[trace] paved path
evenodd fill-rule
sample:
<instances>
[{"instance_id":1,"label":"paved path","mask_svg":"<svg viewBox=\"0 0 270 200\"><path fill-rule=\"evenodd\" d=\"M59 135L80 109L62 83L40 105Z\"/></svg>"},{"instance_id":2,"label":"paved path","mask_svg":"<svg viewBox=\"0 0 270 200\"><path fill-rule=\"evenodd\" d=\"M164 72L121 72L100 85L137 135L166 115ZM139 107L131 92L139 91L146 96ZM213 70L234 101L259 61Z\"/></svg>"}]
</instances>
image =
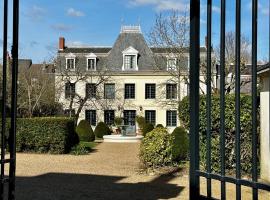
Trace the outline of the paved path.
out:
<instances>
[{"instance_id":1,"label":"paved path","mask_svg":"<svg viewBox=\"0 0 270 200\"><path fill-rule=\"evenodd\" d=\"M184 185L188 185L186 181L181 185L176 184L181 182L178 177L163 175L165 176L153 176L143 175L138 172L139 166L138 154L139 150L139 144L100 143L96 148L95 151L88 155L84 156L62 155L26 154L17 154L17 191L17 200L97 200L102 199L115 200L136 200L179 199L178 195L186 197L188 192Z\"/></svg>"}]
</instances>

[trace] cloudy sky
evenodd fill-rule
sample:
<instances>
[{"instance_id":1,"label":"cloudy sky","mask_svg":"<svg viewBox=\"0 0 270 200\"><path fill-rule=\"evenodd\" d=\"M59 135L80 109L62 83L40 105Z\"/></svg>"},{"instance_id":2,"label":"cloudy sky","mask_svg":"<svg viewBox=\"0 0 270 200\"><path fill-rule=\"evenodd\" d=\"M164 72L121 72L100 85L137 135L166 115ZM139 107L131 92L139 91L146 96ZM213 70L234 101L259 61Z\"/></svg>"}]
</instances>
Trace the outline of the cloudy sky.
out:
<instances>
[{"instance_id":1,"label":"cloudy sky","mask_svg":"<svg viewBox=\"0 0 270 200\"><path fill-rule=\"evenodd\" d=\"M35 63L44 61L49 59L57 48L58 40L59 36L64 36L68 45L109 46L113 44L120 31L121 24L130 25L135 25L140 24L146 37L154 23L156 14L163 12L167 12L173 9L178 9L181 13L189 9L189 0L45 0L41 1L33 0L21 1L20 8L20 58L31 58ZM269 28L269 19L268 0L259 0L259 36L258 51L260 59L268 60ZM242 33L250 38L251 28L251 0L242 0ZM213 0L214 4L213 9L213 46L219 45L220 0ZM233 1L227 1L227 18L226 27L227 31L233 31L235 14ZM201 10L202 14L201 22L202 28L201 35L203 39L206 34L206 0L202 0ZM0 47L2 47L2 24L0 27ZM1 14L3 9L2 0L0 6ZM0 20L2 23L2 14ZM11 43L11 38L8 42Z\"/></svg>"}]
</instances>

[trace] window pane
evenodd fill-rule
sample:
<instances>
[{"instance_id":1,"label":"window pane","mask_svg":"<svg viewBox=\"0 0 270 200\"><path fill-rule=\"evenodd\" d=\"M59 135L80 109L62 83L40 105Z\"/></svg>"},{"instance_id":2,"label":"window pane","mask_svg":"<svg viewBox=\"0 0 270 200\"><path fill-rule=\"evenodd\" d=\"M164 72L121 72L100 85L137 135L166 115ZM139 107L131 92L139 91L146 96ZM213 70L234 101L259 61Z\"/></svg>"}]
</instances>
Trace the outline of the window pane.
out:
<instances>
[{"instance_id":1,"label":"window pane","mask_svg":"<svg viewBox=\"0 0 270 200\"><path fill-rule=\"evenodd\" d=\"M124 110L124 125L128 125L135 126L135 121L136 111L134 110Z\"/></svg>"},{"instance_id":2,"label":"window pane","mask_svg":"<svg viewBox=\"0 0 270 200\"><path fill-rule=\"evenodd\" d=\"M167 111L166 114L166 125L169 126L177 126L177 111Z\"/></svg>"},{"instance_id":3,"label":"window pane","mask_svg":"<svg viewBox=\"0 0 270 200\"><path fill-rule=\"evenodd\" d=\"M124 63L125 69L135 69L136 63L136 56L134 55L125 55L124 59Z\"/></svg>"},{"instance_id":4,"label":"window pane","mask_svg":"<svg viewBox=\"0 0 270 200\"><path fill-rule=\"evenodd\" d=\"M155 99L156 91L156 85L154 84L146 84L145 89L145 98L148 99Z\"/></svg>"},{"instance_id":5,"label":"window pane","mask_svg":"<svg viewBox=\"0 0 270 200\"><path fill-rule=\"evenodd\" d=\"M154 110L146 110L145 113L145 119L147 123L150 123L154 125L156 124L156 111Z\"/></svg>"},{"instance_id":6,"label":"window pane","mask_svg":"<svg viewBox=\"0 0 270 200\"><path fill-rule=\"evenodd\" d=\"M88 59L88 70L95 70L95 59Z\"/></svg>"},{"instance_id":7,"label":"window pane","mask_svg":"<svg viewBox=\"0 0 270 200\"><path fill-rule=\"evenodd\" d=\"M125 84L125 99L135 99L135 84Z\"/></svg>"},{"instance_id":8,"label":"window pane","mask_svg":"<svg viewBox=\"0 0 270 200\"><path fill-rule=\"evenodd\" d=\"M88 83L86 85L86 96L89 98L96 98L96 84L92 84Z\"/></svg>"},{"instance_id":9,"label":"window pane","mask_svg":"<svg viewBox=\"0 0 270 200\"><path fill-rule=\"evenodd\" d=\"M85 118L89 123L91 125L96 126L96 110L86 110L85 113Z\"/></svg>"},{"instance_id":10,"label":"window pane","mask_svg":"<svg viewBox=\"0 0 270 200\"><path fill-rule=\"evenodd\" d=\"M176 99L177 95L177 88L176 84L167 84L166 87L166 99Z\"/></svg>"},{"instance_id":11,"label":"window pane","mask_svg":"<svg viewBox=\"0 0 270 200\"><path fill-rule=\"evenodd\" d=\"M104 122L108 125L113 125L114 124L115 112L114 110L105 110L104 113Z\"/></svg>"},{"instance_id":12,"label":"window pane","mask_svg":"<svg viewBox=\"0 0 270 200\"><path fill-rule=\"evenodd\" d=\"M67 69L74 69L74 67L75 59L67 59Z\"/></svg>"},{"instance_id":13,"label":"window pane","mask_svg":"<svg viewBox=\"0 0 270 200\"><path fill-rule=\"evenodd\" d=\"M104 87L104 98L107 99L114 99L115 97L115 84L105 84Z\"/></svg>"},{"instance_id":14,"label":"window pane","mask_svg":"<svg viewBox=\"0 0 270 200\"><path fill-rule=\"evenodd\" d=\"M65 86L65 98L74 98L75 94L75 83L66 83Z\"/></svg>"}]
</instances>

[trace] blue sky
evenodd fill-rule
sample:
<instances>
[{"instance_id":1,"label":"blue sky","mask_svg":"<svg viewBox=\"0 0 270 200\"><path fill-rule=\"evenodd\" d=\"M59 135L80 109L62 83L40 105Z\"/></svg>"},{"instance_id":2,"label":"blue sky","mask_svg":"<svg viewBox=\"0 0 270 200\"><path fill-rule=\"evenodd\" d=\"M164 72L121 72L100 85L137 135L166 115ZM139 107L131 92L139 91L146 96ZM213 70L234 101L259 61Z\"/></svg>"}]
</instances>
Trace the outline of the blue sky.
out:
<instances>
[{"instance_id":1,"label":"blue sky","mask_svg":"<svg viewBox=\"0 0 270 200\"><path fill-rule=\"evenodd\" d=\"M44 61L49 59L57 48L59 36L64 36L68 45L112 46L120 31L121 24L128 25L135 25L140 24L146 37L154 23L156 14L174 9L178 9L181 11L188 9L189 0L45 0L41 1L33 0L21 1L20 8L20 58L31 58L35 63ZM259 19L258 24L259 28L258 35L258 51L260 59L268 59L269 29L269 0L259 0ZM248 37L251 37L251 0L242 0L242 33ZM220 1L213 0L213 45L215 46L219 44ZM227 18L226 27L227 31L234 31L235 7L233 1L227 1ZM202 39L206 34L206 0L202 0L201 10L202 14L201 24L202 26L201 33ZM2 24L0 27L0 46L2 39ZM1 14L3 9L2 0L0 6ZM11 42L11 34L8 42ZM0 19L2 21L2 15Z\"/></svg>"}]
</instances>

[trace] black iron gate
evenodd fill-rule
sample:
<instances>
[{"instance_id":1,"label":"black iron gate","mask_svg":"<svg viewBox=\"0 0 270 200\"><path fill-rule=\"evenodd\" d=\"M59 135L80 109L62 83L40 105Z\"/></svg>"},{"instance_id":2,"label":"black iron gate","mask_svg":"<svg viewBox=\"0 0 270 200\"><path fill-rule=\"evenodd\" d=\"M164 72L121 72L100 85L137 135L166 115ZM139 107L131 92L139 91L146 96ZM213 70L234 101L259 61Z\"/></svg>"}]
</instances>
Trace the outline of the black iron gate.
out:
<instances>
[{"instance_id":1,"label":"black iron gate","mask_svg":"<svg viewBox=\"0 0 270 200\"><path fill-rule=\"evenodd\" d=\"M200 170L199 164L200 160L199 143L199 117L198 113L200 112L199 106L200 62L200 0L191 0L190 3L190 112L190 117L191 121L190 128L190 199L199 199L203 198L212 199L212 194L211 181L215 180L219 181L221 186L220 191L220 199L226 199L226 183L233 183L236 187L236 199L241 200L241 186L246 186L252 188L252 195L254 200L258 199L258 190L263 190L270 191L270 185L258 182L258 165L257 150L258 146L257 135L257 73L257 28L258 4L258 0L252 0L252 88L252 170L252 180L243 179L241 176L240 147L241 149L240 138L240 74L240 56L241 52L240 48L241 32L241 0L229 1L221 0L220 43L220 131L220 174L213 173L211 169L211 95L211 55L212 35L212 0L207 0L207 46L207 79L207 91L206 100L207 104L206 109L207 120L206 151L206 171ZM225 162L226 158L225 153L225 94L224 90L225 74L224 70L225 68L225 16L226 12L225 5L226 2L235 4L235 12L236 16L235 23L235 107L235 152L236 156L235 177L227 176L225 172ZM202 197L200 189L200 177L206 178L207 190L207 197Z\"/></svg>"},{"instance_id":2,"label":"black iron gate","mask_svg":"<svg viewBox=\"0 0 270 200\"><path fill-rule=\"evenodd\" d=\"M3 58L2 81L2 108L1 119L2 123L1 136L1 163L0 198L1 200L7 198L11 200L15 199L15 177L16 155L16 146L15 142L16 138L16 126L17 104L17 85L18 63L18 49L19 27L19 0L13 0L12 9L13 18L12 33L13 31L12 40L12 46L11 53L12 55L11 64L7 61L8 51L8 22L9 0L3 0L3 19ZM10 98L11 96L10 109L11 113L10 120L10 128L7 132L7 112L8 100L7 102L9 92L7 89L8 82L6 74L10 72L9 67L11 67L11 85ZM9 169L5 170L5 165L9 165ZM8 148L9 154L6 155L6 148ZM7 175L6 175L5 171L8 171ZM4 194L7 190L8 194Z\"/></svg>"}]
</instances>

